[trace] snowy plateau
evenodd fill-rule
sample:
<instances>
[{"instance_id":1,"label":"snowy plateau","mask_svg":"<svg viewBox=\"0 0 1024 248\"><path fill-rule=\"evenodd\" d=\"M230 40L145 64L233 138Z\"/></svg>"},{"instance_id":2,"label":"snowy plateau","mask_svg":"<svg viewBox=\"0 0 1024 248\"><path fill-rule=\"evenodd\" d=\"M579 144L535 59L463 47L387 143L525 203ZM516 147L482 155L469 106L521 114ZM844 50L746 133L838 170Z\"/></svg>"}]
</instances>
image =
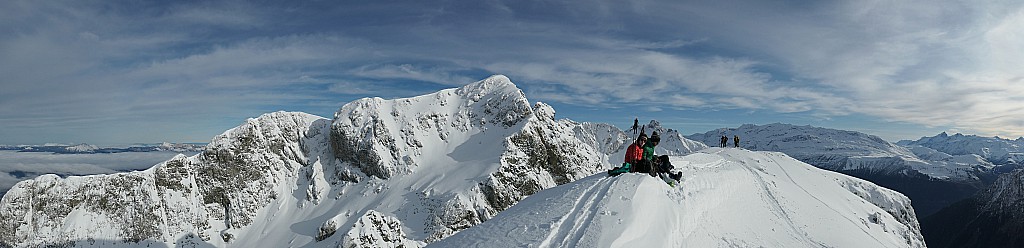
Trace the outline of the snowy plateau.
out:
<instances>
[{"instance_id":1,"label":"snowy plateau","mask_svg":"<svg viewBox=\"0 0 1024 248\"><path fill-rule=\"evenodd\" d=\"M465 86L416 97L399 99L366 98L343 105L332 119L302 113L276 112L254 118L214 138L201 153L189 157L180 155L142 171L104 175L60 177L48 174L17 183L0 201L0 246L19 247L322 247L521 246L568 247L646 245L660 246L877 247L924 247L915 212L907 197L869 182L813 167L780 153L708 148L652 121L647 130L660 130L664 138L657 153L673 155L672 161L685 176L677 188L653 177L633 173L606 179L604 171L619 163L630 136L612 125L556 120L554 109L543 103L531 103L507 77L498 75Z\"/></svg>"}]
</instances>

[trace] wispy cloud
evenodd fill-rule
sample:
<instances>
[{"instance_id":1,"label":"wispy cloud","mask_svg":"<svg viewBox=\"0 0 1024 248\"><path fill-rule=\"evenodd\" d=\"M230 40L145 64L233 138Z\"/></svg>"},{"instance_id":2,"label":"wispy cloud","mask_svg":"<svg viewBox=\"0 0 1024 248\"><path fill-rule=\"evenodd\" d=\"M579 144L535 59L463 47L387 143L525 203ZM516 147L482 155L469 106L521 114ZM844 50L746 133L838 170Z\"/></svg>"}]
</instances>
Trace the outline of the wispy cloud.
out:
<instances>
[{"instance_id":1,"label":"wispy cloud","mask_svg":"<svg viewBox=\"0 0 1024 248\"><path fill-rule=\"evenodd\" d=\"M342 103L361 97L424 93L476 81L492 73L507 74L534 99L566 104L610 108L637 107L651 111L681 109L710 111L751 110L768 113L802 113L818 117L860 115L931 126L948 126L990 135L1023 136L1024 76L1017 62L1024 54L1024 8L1020 2L965 3L953 1L762 2L722 1L701 3L670 1L570 1L566 2L464 1L441 3L323 3L319 2L255 3L237 0L212 3L153 3L141 4L29 1L0 2L0 85L0 138L22 141L38 136L58 137L82 133L127 139L152 133L123 134L124 130L145 127L171 127L170 133L199 132L185 141L203 141L245 118L276 109L326 112L330 103ZM55 132L53 127L78 128L73 132Z\"/></svg>"},{"instance_id":2,"label":"wispy cloud","mask_svg":"<svg viewBox=\"0 0 1024 248\"><path fill-rule=\"evenodd\" d=\"M480 80L479 78L471 78L461 75L457 75L458 70L465 68L455 68L433 67L425 68L410 64L402 64L398 65L392 64L379 64L363 66L351 71L351 75L362 77L381 79L400 79L430 82L442 85L459 86L474 82Z\"/></svg>"}]
</instances>

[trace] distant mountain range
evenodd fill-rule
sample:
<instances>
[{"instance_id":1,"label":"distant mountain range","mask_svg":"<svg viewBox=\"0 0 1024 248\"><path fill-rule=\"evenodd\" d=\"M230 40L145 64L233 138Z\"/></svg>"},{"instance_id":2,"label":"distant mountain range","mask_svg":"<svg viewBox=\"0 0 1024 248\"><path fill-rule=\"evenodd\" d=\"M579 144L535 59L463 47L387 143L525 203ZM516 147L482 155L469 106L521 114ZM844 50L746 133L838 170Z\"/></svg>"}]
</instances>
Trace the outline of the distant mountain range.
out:
<instances>
[{"instance_id":1,"label":"distant mountain range","mask_svg":"<svg viewBox=\"0 0 1024 248\"><path fill-rule=\"evenodd\" d=\"M23 152L45 152L61 154L84 154L107 153L138 152L154 152L158 151L181 152L201 152L207 144L199 143L165 143L157 144L140 144L127 147L100 147L88 144L67 145L59 144L48 144L39 146L31 145L0 145L0 150L9 150Z\"/></svg>"},{"instance_id":2,"label":"distant mountain range","mask_svg":"<svg viewBox=\"0 0 1024 248\"><path fill-rule=\"evenodd\" d=\"M999 138L1001 137L982 137L974 135L965 135L958 133L950 135L944 132L932 137L923 137L915 141L904 140L897 143L898 144L910 147L926 147L954 157L959 156L967 156L966 160L971 160L977 157L983 158L987 162L993 164L997 172L1004 173L1024 166L1024 137L1020 137L1014 140Z\"/></svg>"},{"instance_id":3,"label":"distant mountain range","mask_svg":"<svg viewBox=\"0 0 1024 248\"><path fill-rule=\"evenodd\" d=\"M853 131L840 130L809 126L801 126L779 123L764 125L743 125L737 128L724 128L686 137L709 144L716 144L723 135L728 137L730 147L734 136L739 136L741 140L740 146L747 149L783 152L799 160L818 167L865 179L906 194L913 200L915 209L919 215L926 216L957 201L968 197L994 180L993 164L983 159L978 160L969 155L953 156L932 150L923 158L914 152L925 154L924 149L913 149L888 142L876 136Z\"/></svg>"}]
</instances>

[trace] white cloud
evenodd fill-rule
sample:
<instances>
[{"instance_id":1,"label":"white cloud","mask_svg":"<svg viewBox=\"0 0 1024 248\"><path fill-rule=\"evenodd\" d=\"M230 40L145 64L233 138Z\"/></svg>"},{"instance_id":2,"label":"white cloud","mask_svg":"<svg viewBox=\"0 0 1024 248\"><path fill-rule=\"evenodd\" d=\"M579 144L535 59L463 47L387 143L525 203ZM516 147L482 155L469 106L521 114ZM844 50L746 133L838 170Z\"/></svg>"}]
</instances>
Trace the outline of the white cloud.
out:
<instances>
[{"instance_id":1,"label":"white cloud","mask_svg":"<svg viewBox=\"0 0 1024 248\"><path fill-rule=\"evenodd\" d=\"M398 65L390 64L383 64L381 65L366 65L350 71L352 75L356 76L383 79L402 79L415 80L451 86L460 86L477 81L482 79L470 78L465 76L457 75L453 72L455 68L422 68L418 66L410 64L402 64Z\"/></svg>"},{"instance_id":2,"label":"white cloud","mask_svg":"<svg viewBox=\"0 0 1024 248\"><path fill-rule=\"evenodd\" d=\"M29 152L0 151L0 191L5 191L20 181L44 174L73 175L83 175L106 174L122 171L144 170L173 157L177 153L159 152L136 152L105 154L60 154ZM14 175L22 176L24 177L15 177Z\"/></svg>"}]
</instances>

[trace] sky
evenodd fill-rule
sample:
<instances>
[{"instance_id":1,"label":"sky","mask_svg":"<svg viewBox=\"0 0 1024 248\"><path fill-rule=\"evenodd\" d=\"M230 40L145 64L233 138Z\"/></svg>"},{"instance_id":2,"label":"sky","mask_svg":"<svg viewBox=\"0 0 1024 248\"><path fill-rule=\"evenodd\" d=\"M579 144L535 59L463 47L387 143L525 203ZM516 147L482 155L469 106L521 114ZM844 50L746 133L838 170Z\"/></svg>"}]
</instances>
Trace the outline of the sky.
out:
<instances>
[{"instance_id":1,"label":"sky","mask_svg":"<svg viewBox=\"0 0 1024 248\"><path fill-rule=\"evenodd\" d=\"M1024 1L972 1L920 0L892 1L678 1L672 0L476 1L66 1L0 0L0 144L82 143L111 144L146 142L205 142L249 118L273 111L301 111L329 118L345 103L364 97L402 98L460 86L497 74L507 75L533 101L547 102L558 111L557 118L610 123L625 128L635 118L657 121L688 134L747 124L785 123L860 131L892 141L931 136L943 131L1013 138L1024 134Z\"/></svg>"}]
</instances>

